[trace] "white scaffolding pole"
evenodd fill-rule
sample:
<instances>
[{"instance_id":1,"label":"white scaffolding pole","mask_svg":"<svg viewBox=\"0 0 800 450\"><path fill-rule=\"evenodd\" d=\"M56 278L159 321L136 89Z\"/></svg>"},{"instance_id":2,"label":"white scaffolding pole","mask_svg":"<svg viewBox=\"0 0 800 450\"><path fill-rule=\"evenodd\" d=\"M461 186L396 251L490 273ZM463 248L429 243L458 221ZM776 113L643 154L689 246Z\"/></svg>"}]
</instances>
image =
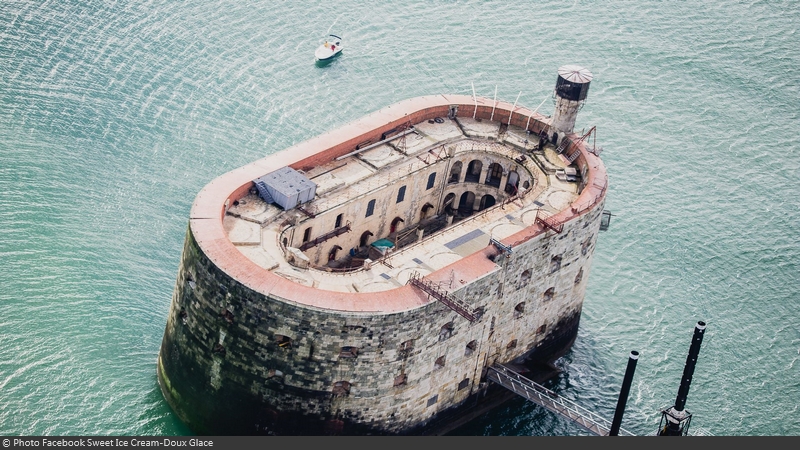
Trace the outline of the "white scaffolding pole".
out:
<instances>
[{"instance_id":1,"label":"white scaffolding pole","mask_svg":"<svg viewBox=\"0 0 800 450\"><path fill-rule=\"evenodd\" d=\"M497 84L495 88L494 99L494 104L492 110L491 116L490 117L490 121L493 120L493 117L495 110L497 102Z\"/></svg>"},{"instance_id":2,"label":"white scaffolding pole","mask_svg":"<svg viewBox=\"0 0 800 450\"><path fill-rule=\"evenodd\" d=\"M508 124L510 127L512 116L517 104L517 102L521 94L521 90L515 100L514 105L513 104L509 117Z\"/></svg>"},{"instance_id":3,"label":"white scaffolding pole","mask_svg":"<svg viewBox=\"0 0 800 450\"><path fill-rule=\"evenodd\" d=\"M526 131L528 130L528 126L531 119L532 115L536 113L538 110L544 103L547 99L549 97L546 97L529 116L525 127Z\"/></svg>"},{"instance_id":4,"label":"white scaffolding pole","mask_svg":"<svg viewBox=\"0 0 800 450\"><path fill-rule=\"evenodd\" d=\"M472 87L473 99L475 107L474 110L473 115L473 119L477 118L476 117L477 107L477 102L474 85L474 82L472 82Z\"/></svg>"}]
</instances>

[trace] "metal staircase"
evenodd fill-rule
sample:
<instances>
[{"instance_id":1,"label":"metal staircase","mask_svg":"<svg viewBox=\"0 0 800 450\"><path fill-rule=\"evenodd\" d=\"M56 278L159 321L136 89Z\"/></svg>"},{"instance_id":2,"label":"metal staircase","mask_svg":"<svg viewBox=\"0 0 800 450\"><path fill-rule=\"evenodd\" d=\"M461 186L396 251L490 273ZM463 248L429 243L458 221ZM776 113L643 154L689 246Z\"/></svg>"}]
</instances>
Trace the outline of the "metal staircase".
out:
<instances>
[{"instance_id":1,"label":"metal staircase","mask_svg":"<svg viewBox=\"0 0 800 450\"><path fill-rule=\"evenodd\" d=\"M271 204L275 202L274 198L269 193L267 185L262 181L255 181L254 183L261 197L266 203Z\"/></svg>"},{"instance_id":2,"label":"metal staircase","mask_svg":"<svg viewBox=\"0 0 800 450\"><path fill-rule=\"evenodd\" d=\"M413 285L441 302L471 322L475 322L478 318L475 311L470 312L468 305L462 301L451 295L446 291L442 289L437 285L425 279L416 272L413 272L407 283Z\"/></svg>"}]
</instances>

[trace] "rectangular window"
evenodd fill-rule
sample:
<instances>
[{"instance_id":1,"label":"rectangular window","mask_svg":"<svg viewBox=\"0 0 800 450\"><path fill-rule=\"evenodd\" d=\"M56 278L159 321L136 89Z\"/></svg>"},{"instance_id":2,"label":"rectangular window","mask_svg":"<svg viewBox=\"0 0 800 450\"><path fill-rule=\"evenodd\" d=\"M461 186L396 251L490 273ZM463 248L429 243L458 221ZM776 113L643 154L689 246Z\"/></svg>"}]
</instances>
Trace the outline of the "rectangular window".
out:
<instances>
[{"instance_id":1,"label":"rectangular window","mask_svg":"<svg viewBox=\"0 0 800 450\"><path fill-rule=\"evenodd\" d=\"M366 216L364 217L368 217L372 215L373 215L374 211L375 205L376 200L372 199L374 200L370 200L367 207Z\"/></svg>"},{"instance_id":2,"label":"rectangular window","mask_svg":"<svg viewBox=\"0 0 800 450\"><path fill-rule=\"evenodd\" d=\"M311 227L310 227L306 229L304 233L303 240L304 243L308 241L309 241L311 233Z\"/></svg>"},{"instance_id":3,"label":"rectangular window","mask_svg":"<svg viewBox=\"0 0 800 450\"><path fill-rule=\"evenodd\" d=\"M335 228L338 228L342 226L342 224L343 214L338 214L340 215L337 215L335 223Z\"/></svg>"},{"instance_id":4,"label":"rectangular window","mask_svg":"<svg viewBox=\"0 0 800 450\"><path fill-rule=\"evenodd\" d=\"M436 173L434 172L429 175L428 181L426 189L427 190L431 189L434 185L436 176Z\"/></svg>"},{"instance_id":5,"label":"rectangular window","mask_svg":"<svg viewBox=\"0 0 800 450\"><path fill-rule=\"evenodd\" d=\"M427 402L427 407L429 407L437 403L438 399L438 394L429 398Z\"/></svg>"},{"instance_id":6,"label":"rectangular window","mask_svg":"<svg viewBox=\"0 0 800 450\"><path fill-rule=\"evenodd\" d=\"M403 201L406 190L406 186L402 186L398 191L396 203L399 203Z\"/></svg>"}]
</instances>

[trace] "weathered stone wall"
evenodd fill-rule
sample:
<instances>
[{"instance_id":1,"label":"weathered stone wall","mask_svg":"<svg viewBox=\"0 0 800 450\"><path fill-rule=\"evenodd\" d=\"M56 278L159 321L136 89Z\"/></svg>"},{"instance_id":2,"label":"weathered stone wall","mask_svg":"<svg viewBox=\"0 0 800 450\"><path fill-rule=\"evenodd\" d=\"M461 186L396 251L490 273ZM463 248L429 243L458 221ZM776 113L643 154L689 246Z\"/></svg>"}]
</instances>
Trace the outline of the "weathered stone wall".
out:
<instances>
[{"instance_id":1,"label":"weathered stone wall","mask_svg":"<svg viewBox=\"0 0 800 450\"><path fill-rule=\"evenodd\" d=\"M472 306L485 309L481 319L472 324L437 301L398 314L370 314L325 310L267 298L232 279L205 257L189 230L159 359L159 380L166 398L181 418L197 432L212 434L249 434L263 432L265 427L313 433L344 423L386 433L400 433L426 421L440 411L451 408L477 392L485 366L522 357L559 332L557 323L580 314L603 206L601 201L593 209L565 224L562 234L549 231L514 247L509 259L502 254L495 259L497 269L453 292Z\"/></svg>"}]
</instances>

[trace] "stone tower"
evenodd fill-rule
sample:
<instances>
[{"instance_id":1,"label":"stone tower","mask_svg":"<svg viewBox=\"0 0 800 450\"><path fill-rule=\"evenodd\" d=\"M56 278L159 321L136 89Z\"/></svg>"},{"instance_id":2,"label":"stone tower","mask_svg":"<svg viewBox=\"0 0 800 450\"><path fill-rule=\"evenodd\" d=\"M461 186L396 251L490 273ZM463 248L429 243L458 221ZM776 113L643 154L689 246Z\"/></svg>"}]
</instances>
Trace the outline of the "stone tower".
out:
<instances>
[{"instance_id":1,"label":"stone tower","mask_svg":"<svg viewBox=\"0 0 800 450\"><path fill-rule=\"evenodd\" d=\"M577 65L566 65L558 68L558 76L555 91L555 109L552 120L551 139L557 143L564 135L572 132L574 127L577 115L585 100L588 92L590 83L593 77L590 71Z\"/></svg>"}]
</instances>

